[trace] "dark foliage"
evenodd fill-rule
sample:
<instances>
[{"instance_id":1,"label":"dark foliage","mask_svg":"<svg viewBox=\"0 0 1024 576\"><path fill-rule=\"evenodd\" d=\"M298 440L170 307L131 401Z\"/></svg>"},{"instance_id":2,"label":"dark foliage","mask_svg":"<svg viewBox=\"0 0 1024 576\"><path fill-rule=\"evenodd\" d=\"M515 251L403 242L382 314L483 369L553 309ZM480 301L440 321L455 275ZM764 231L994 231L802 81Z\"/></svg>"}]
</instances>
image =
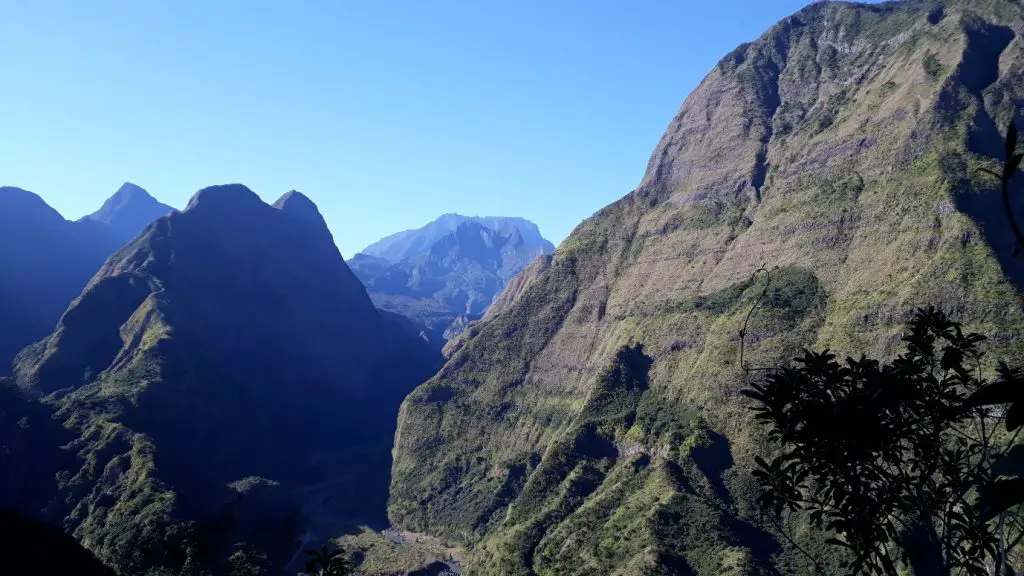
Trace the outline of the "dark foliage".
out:
<instances>
[{"instance_id":1,"label":"dark foliage","mask_svg":"<svg viewBox=\"0 0 1024 576\"><path fill-rule=\"evenodd\" d=\"M756 401L757 418L769 428L768 437L781 447L781 453L770 461L759 458L754 474L763 490L759 503L777 518L786 510L806 512L812 525L837 535L827 542L850 552L849 568L856 573L896 575L901 563L910 565L916 574L988 574L990 560L999 557L999 537L978 504L977 490L993 485L995 453L989 447L995 425L981 410L964 405L968 395L986 384L975 374L982 335L963 333L960 326L935 309L918 310L905 337L906 351L890 364L863 357L840 364L830 352L806 352L793 366L781 369L743 393Z\"/></svg>"},{"instance_id":2,"label":"dark foliage","mask_svg":"<svg viewBox=\"0 0 1024 576\"><path fill-rule=\"evenodd\" d=\"M322 546L318 549L314 550L305 550L304 552L308 557L305 572L311 576L345 576L351 573L351 565L345 557L342 549L329 550L327 546Z\"/></svg>"}]
</instances>

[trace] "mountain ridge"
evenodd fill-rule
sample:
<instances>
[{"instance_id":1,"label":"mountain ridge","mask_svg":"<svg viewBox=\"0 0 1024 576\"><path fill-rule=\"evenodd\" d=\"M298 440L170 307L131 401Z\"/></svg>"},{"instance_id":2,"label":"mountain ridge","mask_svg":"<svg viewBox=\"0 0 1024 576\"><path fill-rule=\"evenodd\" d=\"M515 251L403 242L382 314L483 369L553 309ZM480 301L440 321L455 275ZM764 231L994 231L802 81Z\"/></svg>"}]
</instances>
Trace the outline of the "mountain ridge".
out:
<instances>
[{"instance_id":1,"label":"mountain ridge","mask_svg":"<svg viewBox=\"0 0 1024 576\"><path fill-rule=\"evenodd\" d=\"M759 519L750 472L765 446L738 393L750 379L739 362L739 333L746 334L743 362L748 366L780 366L806 346L846 355L891 355L913 307L935 304L989 338L988 357L1014 361L1024 357L1020 287L1009 252L1013 242L1000 209L997 185L980 170L995 168L1002 134L993 128L1023 119L1013 105L1024 100L1024 25L1018 4L1005 0L973 2L819 3L806 7L722 59L686 99L653 152L639 187L579 224L550 259L505 291L495 312L448 346L449 363L403 402L395 442L389 514L395 525L472 547L471 573L483 575L798 573L816 570ZM800 546L819 555L826 572L841 572L841 558L827 552L822 535L803 533ZM750 315L763 290L764 302Z\"/></svg>"},{"instance_id":2,"label":"mountain ridge","mask_svg":"<svg viewBox=\"0 0 1024 576\"><path fill-rule=\"evenodd\" d=\"M19 354L14 379L21 389L39 397L77 437L71 444L79 463L62 471L54 506L48 510L89 549L119 572L159 566L181 570L181 553L193 546L206 546L212 567L224 564L236 541L260 548L277 567L289 557L302 523L337 522L336 517L358 517L378 523L384 502L394 415L405 394L434 371L437 357L423 342L377 312L360 282L346 265L328 230L310 217L318 212L310 200L295 192L271 206L240 184L205 187L194 195L185 210L163 217L109 258L67 310L50 336ZM195 542L190 522L211 523L213 543ZM305 499L293 495L300 486L313 494Z\"/></svg>"},{"instance_id":3,"label":"mountain ridge","mask_svg":"<svg viewBox=\"0 0 1024 576\"><path fill-rule=\"evenodd\" d=\"M6 247L0 255L0 322L5 328L0 336L0 375L7 374L13 358L20 349L43 337L51 330L70 301L78 294L105 259L121 245L122 240L106 226L95 221L77 222L68 221L36 194L16 187L1 187L0 192L0 246Z\"/></svg>"}]
</instances>

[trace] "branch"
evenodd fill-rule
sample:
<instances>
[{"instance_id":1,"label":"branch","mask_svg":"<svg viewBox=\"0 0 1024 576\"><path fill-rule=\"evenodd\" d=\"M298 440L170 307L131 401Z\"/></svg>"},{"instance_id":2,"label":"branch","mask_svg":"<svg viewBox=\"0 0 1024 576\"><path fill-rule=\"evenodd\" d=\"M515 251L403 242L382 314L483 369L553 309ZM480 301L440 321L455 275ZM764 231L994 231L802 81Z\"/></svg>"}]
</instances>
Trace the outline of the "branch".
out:
<instances>
[{"instance_id":1,"label":"branch","mask_svg":"<svg viewBox=\"0 0 1024 576\"><path fill-rule=\"evenodd\" d=\"M764 272L766 276L765 286L746 315L742 328L739 334L740 338L740 366L748 374L753 371L768 371L775 369L771 367L762 367L754 368L746 366L744 357L745 351L745 339L748 325L753 313L766 295L769 289L771 280L771 271L767 269L766 263L753 273L751 281L753 281L759 273Z\"/></svg>"},{"instance_id":2,"label":"branch","mask_svg":"<svg viewBox=\"0 0 1024 576\"><path fill-rule=\"evenodd\" d=\"M776 530L780 535L784 537L791 546L812 562L818 574L823 576L827 574L816 558L799 545L787 532L777 519L770 514L765 514L762 510L762 519L767 518L769 522Z\"/></svg>"},{"instance_id":3,"label":"branch","mask_svg":"<svg viewBox=\"0 0 1024 576\"><path fill-rule=\"evenodd\" d=\"M1017 245L1014 249L1014 255L1024 243L1024 236L1013 212L1010 197L1010 182L1016 171L1017 166L1013 166L1015 159L1017 132L1012 120L1007 130L1006 151L1006 157L1004 161L1003 174L997 174L990 170L982 168L980 171L993 175L1000 179L1003 204L1011 229L1017 241ZM1016 157L1016 162L1019 163L1020 159Z\"/></svg>"}]
</instances>

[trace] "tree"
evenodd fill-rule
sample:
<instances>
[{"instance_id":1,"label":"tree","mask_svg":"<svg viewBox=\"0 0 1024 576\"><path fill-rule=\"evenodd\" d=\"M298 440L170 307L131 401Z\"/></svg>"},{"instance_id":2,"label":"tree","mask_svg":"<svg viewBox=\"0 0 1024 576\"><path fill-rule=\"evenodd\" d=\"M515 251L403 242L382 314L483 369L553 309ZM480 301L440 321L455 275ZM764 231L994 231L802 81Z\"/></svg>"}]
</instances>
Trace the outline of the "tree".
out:
<instances>
[{"instance_id":1,"label":"tree","mask_svg":"<svg viewBox=\"0 0 1024 576\"><path fill-rule=\"evenodd\" d=\"M304 553L309 557L306 566L306 572L313 576L346 576L351 574L351 566L345 557L344 552L340 549L331 550L325 545L316 550L305 550Z\"/></svg>"},{"instance_id":2,"label":"tree","mask_svg":"<svg viewBox=\"0 0 1024 576\"><path fill-rule=\"evenodd\" d=\"M840 364L828 350L818 353L808 351L792 366L779 369L743 393L755 401L756 418L769 427L768 436L781 452L769 462L759 457L754 474L763 491L758 502L776 519L786 510L805 512L812 525L835 534L828 543L848 550L852 572L896 576L900 565L909 565L916 574L951 574L988 575L990 564L1000 564L999 535L981 509L978 493L994 486L993 464L999 456L991 444L997 423L989 411L966 402L968 395L987 385L977 374L981 354L976 347L985 337L963 333L960 326L933 308L917 311L904 338L906 351L889 364L863 357Z\"/></svg>"}]
</instances>

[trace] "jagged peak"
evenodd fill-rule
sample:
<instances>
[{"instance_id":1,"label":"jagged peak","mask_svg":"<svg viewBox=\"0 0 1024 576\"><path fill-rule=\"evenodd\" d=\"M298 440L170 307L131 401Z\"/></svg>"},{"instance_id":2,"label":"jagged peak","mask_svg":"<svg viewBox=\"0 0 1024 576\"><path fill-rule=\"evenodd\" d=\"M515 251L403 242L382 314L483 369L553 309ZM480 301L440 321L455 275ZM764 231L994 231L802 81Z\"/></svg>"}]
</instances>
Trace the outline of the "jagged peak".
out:
<instances>
[{"instance_id":1,"label":"jagged peak","mask_svg":"<svg viewBox=\"0 0 1024 576\"><path fill-rule=\"evenodd\" d=\"M125 182L119 187L117 191L104 202L100 209L85 218L109 223L115 212L129 205L142 205L163 206L160 202L141 187L131 182Z\"/></svg>"},{"instance_id":2,"label":"jagged peak","mask_svg":"<svg viewBox=\"0 0 1024 576\"><path fill-rule=\"evenodd\" d=\"M190 212L210 210L218 211L223 210L231 210L241 207L266 205L254 192L244 185L236 183L210 186L199 190L190 200L185 211Z\"/></svg>"},{"instance_id":3,"label":"jagged peak","mask_svg":"<svg viewBox=\"0 0 1024 576\"><path fill-rule=\"evenodd\" d=\"M122 199L126 200L145 199L155 201L157 200L143 188L131 182L124 182L110 199Z\"/></svg>"}]
</instances>

